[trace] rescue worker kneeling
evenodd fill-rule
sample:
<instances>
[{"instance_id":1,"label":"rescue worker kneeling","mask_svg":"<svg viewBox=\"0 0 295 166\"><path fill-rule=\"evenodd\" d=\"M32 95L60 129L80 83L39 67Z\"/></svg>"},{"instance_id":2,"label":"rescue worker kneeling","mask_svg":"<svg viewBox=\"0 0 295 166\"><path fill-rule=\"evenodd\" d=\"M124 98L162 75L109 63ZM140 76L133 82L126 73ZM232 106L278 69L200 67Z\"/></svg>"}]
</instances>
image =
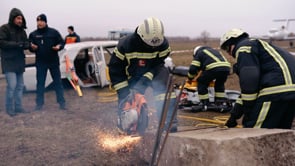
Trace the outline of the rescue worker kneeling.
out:
<instances>
[{"instance_id":1,"label":"rescue worker kneeling","mask_svg":"<svg viewBox=\"0 0 295 166\"><path fill-rule=\"evenodd\" d=\"M112 84L118 95L119 113L118 111L119 120L118 124L120 129L130 134L142 130L137 127L135 123L142 125L145 123L146 117L146 100L139 100L136 98L142 98L148 86L153 87L153 91L156 101L156 108L159 116L165 99L160 96L165 96L169 74L169 70L164 65L164 60L169 56L171 49L167 40L164 36L164 28L162 23L159 19L150 17L144 20L145 21L135 29L135 32L119 40L119 42L112 55L109 64L108 63L110 77ZM166 120L167 126L172 116L176 99L175 94L170 101L170 106ZM175 133L177 130L177 122L176 115L170 131ZM142 107L140 112L129 105L137 105L133 103L140 104L136 107Z\"/></svg>"},{"instance_id":2,"label":"rescue worker kneeling","mask_svg":"<svg viewBox=\"0 0 295 166\"><path fill-rule=\"evenodd\" d=\"M213 104L226 106L227 99L225 93L225 87L224 85L230 72L230 64L224 56L218 51L210 47L206 46L198 46L194 48L193 58L187 75L189 84L196 77L198 83L197 87L198 93L200 100L200 104L203 108L201 110L206 111L208 106L210 106ZM209 102L209 97L208 90L209 84L215 79L214 89L215 93L214 103ZM197 76L198 72L201 72L199 76Z\"/></svg>"},{"instance_id":3,"label":"rescue worker kneeling","mask_svg":"<svg viewBox=\"0 0 295 166\"><path fill-rule=\"evenodd\" d=\"M295 111L295 67L294 69L295 60L294 56L287 51L277 46L271 44L259 39L254 39L250 38L248 33L240 29L235 28L228 31L221 37L220 44L221 48L236 59L236 63L234 66L235 72L238 76L241 90L241 95L234 106L230 117L226 123L226 126L231 127L235 127L237 124L237 120L243 116L242 127L251 128L272 128L291 129Z\"/></svg>"}]
</instances>

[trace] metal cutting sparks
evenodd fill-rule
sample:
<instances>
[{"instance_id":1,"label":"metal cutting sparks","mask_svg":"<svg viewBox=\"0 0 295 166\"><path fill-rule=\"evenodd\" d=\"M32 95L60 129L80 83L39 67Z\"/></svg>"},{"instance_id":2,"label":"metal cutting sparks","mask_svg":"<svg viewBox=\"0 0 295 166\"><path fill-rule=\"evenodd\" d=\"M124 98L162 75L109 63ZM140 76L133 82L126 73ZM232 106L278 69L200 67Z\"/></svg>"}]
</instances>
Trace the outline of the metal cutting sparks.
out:
<instances>
[{"instance_id":1,"label":"metal cutting sparks","mask_svg":"<svg viewBox=\"0 0 295 166\"><path fill-rule=\"evenodd\" d=\"M124 152L127 148L128 150L126 151L128 151L134 147L134 145L135 145L140 141L141 137L122 136L116 136L108 134L103 133L99 133L101 134L98 134L99 143L104 149L112 151L121 151L121 149L125 149Z\"/></svg>"}]
</instances>

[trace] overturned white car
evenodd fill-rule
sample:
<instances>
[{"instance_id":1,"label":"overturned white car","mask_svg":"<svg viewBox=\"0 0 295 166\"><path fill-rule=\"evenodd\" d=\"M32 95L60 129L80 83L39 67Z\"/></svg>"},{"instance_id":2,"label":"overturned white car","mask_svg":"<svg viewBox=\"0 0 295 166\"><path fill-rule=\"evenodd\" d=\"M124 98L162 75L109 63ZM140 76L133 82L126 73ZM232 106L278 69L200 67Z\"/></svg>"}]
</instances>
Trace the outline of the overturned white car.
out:
<instances>
[{"instance_id":1,"label":"overturned white car","mask_svg":"<svg viewBox=\"0 0 295 166\"><path fill-rule=\"evenodd\" d=\"M73 66L72 71L74 68L77 79L79 86L84 87L98 86L103 87L110 84L107 78L106 69L107 71L107 65L106 63L109 59L111 54L119 41L86 41L84 42L69 44L67 44L63 50L59 51L60 65L61 77L63 81L68 80L69 75L69 71L67 71L67 67L66 58L67 56L69 61ZM26 70L24 74L25 91L32 91L36 90L36 69L33 63L32 65L27 65ZM52 82L52 79L48 70L45 86L48 88Z\"/></svg>"}]
</instances>

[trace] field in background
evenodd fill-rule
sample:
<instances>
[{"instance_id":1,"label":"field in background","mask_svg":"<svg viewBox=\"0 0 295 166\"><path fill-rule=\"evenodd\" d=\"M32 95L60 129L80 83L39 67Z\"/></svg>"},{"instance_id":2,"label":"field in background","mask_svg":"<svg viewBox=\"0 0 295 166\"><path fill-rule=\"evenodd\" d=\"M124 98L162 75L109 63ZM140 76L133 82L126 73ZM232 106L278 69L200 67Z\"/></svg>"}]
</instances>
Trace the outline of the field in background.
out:
<instances>
[{"instance_id":1,"label":"field in background","mask_svg":"<svg viewBox=\"0 0 295 166\"><path fill-rule=\"evenodd\" d=\"M171 41L170 44L171 47L173 52L176 52L182 50L190 50L186 52L172 53L171 56L175 65L189 66L192 60L193 50L196 46L201 45L205 45L218 49L219 47L219 40L210 40L205 44L200 41ZM237 74L230 74L225 84L225 88L227 89L236 90L240 90ZM289 45L288 41L277 41L273 43L286 49L291 52L295 52L295 48L290 48L288 47ZM223 54L232 65L235 63L235 59L224 52L222 52ZM186 78L177 77L176 76L177 81L181 82Z\"/></svg>"},{"instance_id":2,"label":"field in background","mask_svg":"<svg viewBox=\"0 0 295 166\"><path fill-rule=\"evenodd\" d=\"M209 41L205 44L200 40L178 39L180 40L178 40L174 38L170 40L169 40L172 51L172 52L171 56L175 65L177 66L181 65L182 66L189 66L192 60L193 49L197 46L200 45L205 45L218 49L219 47L219 41L218 39L214 39L208 40ZM228 89L239 90L238 81L236 74L232 74L228 77L228 81L226 83L226 88ZM284 48L286 48L290 51L291 51L295 52L295 48L287 48L290 44L286 41L276 41L275 44ZM225 53L223 52L224 55L232 65L236 61L231 57ZM34 63L34 58L26 58L26 63L29 64ZM176 80L180 83L182 83L185 78L176 76ZM0 66L0 72L2 75L2 70ZM30 54L30 52L26 52L26 54Z\"/></svg>"},{"instance_id":3,"label":"field in background","mask_svg":"<svg viewBox=\"0 0 295 166\"><path fill-rule=\"evenodd\" d=\"M0 157L1 165L81 165L85 166L104 165L148 165L146 161L141 158L139 154L146 152L151 148L139 146L142 142L125 142L125 137L120 134L116 128L117 120L117 101L114 94L108 87L102 88L82 88L83 96L79 97L73 89L65 89L65 98L67 102L68 111L60 111L56 100L56 96L54 91L49 91L45 93L45 103L42 111L38 112L34 111L35 105L35 93L25 93L23 99L23 107L31 113L25 114L19 114L13 118L7 115L5 111L5 95L0 95L0 124L1 128L0 133ZM189 65L192 59L192 51L194 47L202 43L195 41L188 41L182 42L170 41L172 51L190 50L186 52L174 53L171 55L176 65ZM195 113L179 111L179 115L210 119L221 115L228 116L228 113L222 113L207 111ZM183 128L190 127L194 129L199 129L198 126L203 128L205 123L201 121L179 118L180 133ZM158 125L156 118L156 110L151 110L148 132L154 132ZM226 85L228 89L238 88L238 81L235 75L230 75ZM6 83L4 79L0 79L0 94L5 94ZM218 40L206 44L213 47L218 46ZM153 141L153 138L145 138L146 140ZM187 78L177 78L184 81ZM213 124L209 124L210 129Z\"/></svg>"}]
</instances>

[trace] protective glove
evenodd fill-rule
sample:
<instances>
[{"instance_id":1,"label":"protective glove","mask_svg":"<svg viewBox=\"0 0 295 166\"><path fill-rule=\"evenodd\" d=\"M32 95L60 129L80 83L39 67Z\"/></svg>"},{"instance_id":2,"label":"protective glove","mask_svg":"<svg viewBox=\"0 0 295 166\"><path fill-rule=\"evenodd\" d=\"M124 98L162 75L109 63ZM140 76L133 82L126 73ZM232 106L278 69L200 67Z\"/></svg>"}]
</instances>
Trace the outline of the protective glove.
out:
<instances>
[{"instance_id":1,"label":"protective glove","mask_svg":"<svg viewBox=\"0 0 295 166\"><path fill-rule=\"evenodd\" d=\"M243 111L242 107L244 107L239 103L235 103L235 104L231 111L230 112L231 114L225 125L226 126L230 128L238 126L237 125L237 119L241 118L242 114L243 116Z\"/></svg>"},{"instance_id":2,"label":"protective glove","mask_svg":"<svg viewBox=\"0 0 295 166\"><path fill-rule=\"evenodd\" d=\"M144 94L147 87L151 85L151 80L144 76L143 75L135 85L133 88L135 90L141 94Z\"/></svg>"},{"instance_id":3,"label":"protective glove","mask_svg":"<svg viewBox=\"0 0 295 166\"><path fill-rule=\"evenodd\" d=\"M236 119L231 116L230 117L227 121L225 125L226 126L229 128L232 128L237 126L237 122Z\"/></svg>"}]
</instances>

